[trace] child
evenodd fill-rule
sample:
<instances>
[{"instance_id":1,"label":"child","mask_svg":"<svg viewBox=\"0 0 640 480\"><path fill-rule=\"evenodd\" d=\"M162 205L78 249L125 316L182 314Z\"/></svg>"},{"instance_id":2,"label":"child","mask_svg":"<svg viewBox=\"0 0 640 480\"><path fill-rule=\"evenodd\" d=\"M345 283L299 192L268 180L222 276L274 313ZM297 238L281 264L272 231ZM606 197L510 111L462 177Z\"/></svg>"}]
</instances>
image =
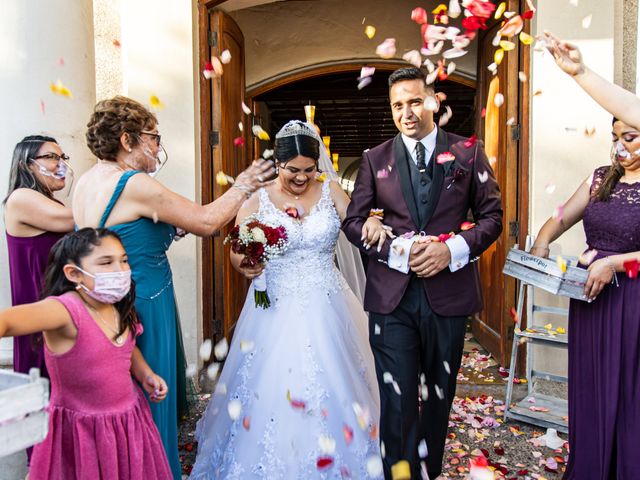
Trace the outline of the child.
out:
<instances>
[{"instance_id":1,"label":"child","mask_svg":"<svg viewBox=\"0 0 640 480\"><path fill-rule=\"evenodd\" d=\"M150 369L135 344L136 337L143 332L134 310L135 293L126 254L117 234L105 229L85 228L65 236L52 247L46 272L42 301L14 307L0 312L0 337L22 335L42 331L45 342L45 360L51 378L50 427L47 439L35 446L29 473L30 480L51 479L168 479L172 476L158 431L153 421L146 398L131 377L135 378L149 395L151 401L162 401L167 393L167 384Z\"/></svg>"}]
</instances>

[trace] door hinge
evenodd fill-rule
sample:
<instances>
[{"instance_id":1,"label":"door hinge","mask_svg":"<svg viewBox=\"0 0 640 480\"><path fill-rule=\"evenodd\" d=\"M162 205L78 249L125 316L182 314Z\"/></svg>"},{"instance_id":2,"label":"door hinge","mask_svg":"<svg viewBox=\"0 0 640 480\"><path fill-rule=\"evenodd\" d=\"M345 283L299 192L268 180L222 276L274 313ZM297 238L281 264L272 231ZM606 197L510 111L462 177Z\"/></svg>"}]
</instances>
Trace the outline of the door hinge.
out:
<instances>
[{"instance_id":1,"label":"door hinge","mask_svg":"<svg viewBox=\"0 0 640 480\"><path fill-rule=\"evenodd\" d=\"M213 147L219 145L219 140L220 138L219 131L210 131L209 136L209 145Z\"/></svg>"},{"instance_id":2,"label":"door hinge","mask_svg":"<svg viewBox=\"0 0 640 480\"><path fill-rule=\"evenodd\" d=\"M519 125L512 125L511 128L511 140L514 141L519 141L520 139L521 131L521 126Z\"/></svg>"},{"instance_id":3,"label":"door hinge","mask_svg":"<svg viewBox=\"0 0 640 480\"><path fill-rule=\"evenodd\" d=\"M514 237L518 237L519 233L519 222L517 221L511 221L509 224L509 236Z\"/></svg>"},{"instance_id":4,"label":"door hinge","mask_svg":"<svg viewBox=\"0 0 640 480\"><path fill-rule=\"evenodd\" d=\"M218 43L218 33L214 31L209 31L208 34L208 43L210 47L217 47Z\"/></svg>"}]
</instances>

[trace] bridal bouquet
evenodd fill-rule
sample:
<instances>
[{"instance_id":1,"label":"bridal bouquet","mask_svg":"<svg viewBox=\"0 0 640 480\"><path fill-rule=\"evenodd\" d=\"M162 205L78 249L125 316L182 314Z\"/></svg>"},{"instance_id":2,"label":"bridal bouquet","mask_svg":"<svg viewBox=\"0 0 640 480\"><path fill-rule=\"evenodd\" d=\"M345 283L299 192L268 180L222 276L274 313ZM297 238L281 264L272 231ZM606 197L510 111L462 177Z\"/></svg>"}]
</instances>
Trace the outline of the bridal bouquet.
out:
<instances>
[{"instance_id":1,"label":"bridal bouquet","mask_svg":"<svg viewBox=\"0 0 640 480\"><path fill-rule=\"evenodd\" d=\"M255 216L248 216L241 224L234 226L223 243L230 243L232 252L245 256L241 262L241 267L253 267L265 263L284 252L288 246L287 239L287 233L284 227L280 225L276 226L268 225L257 220ZM253 280L255 295L255 305L265 309L271 305L266 289L266 281L263 273Z\"/></svg>"}]
</instances>

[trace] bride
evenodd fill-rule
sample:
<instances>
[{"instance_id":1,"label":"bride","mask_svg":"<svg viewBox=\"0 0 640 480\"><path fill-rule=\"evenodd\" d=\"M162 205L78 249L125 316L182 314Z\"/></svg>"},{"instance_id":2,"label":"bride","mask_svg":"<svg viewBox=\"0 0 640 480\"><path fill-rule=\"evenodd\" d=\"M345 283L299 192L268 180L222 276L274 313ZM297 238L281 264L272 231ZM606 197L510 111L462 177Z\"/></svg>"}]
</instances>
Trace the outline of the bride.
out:
<instances>
[{"instance_id":1,"label":"bride","mask_svg":"<svg viewBox=\"0 0 640 480\"><path fill-rule=\"evenodd\" d=\"M373 358L368 341L368 320L363 308L334 263L336 245L349 199L335 181L317 181L319 158L323 169L331 168L323 145L313 126L299 121L290 121L276 135L274 154L279 172L274 183L256 192L238 212L237 223L255 213L261 221L285 226L290 244L284 254L271 260L264 269L271 306L264 310L255 306L253 291L249 293L236 327L232 343L214 395L195 430L199 448L191 479L241 479L382 478L378 432L379 400ZM367 242L372 243L387 233L379 220L370 218L363 229ZM233 266L251 280L262 273L263 268L240 268L241 256L231 253ZM292 206L302 215L296 219L284 212Z\"/></svg>"}]
</instances>

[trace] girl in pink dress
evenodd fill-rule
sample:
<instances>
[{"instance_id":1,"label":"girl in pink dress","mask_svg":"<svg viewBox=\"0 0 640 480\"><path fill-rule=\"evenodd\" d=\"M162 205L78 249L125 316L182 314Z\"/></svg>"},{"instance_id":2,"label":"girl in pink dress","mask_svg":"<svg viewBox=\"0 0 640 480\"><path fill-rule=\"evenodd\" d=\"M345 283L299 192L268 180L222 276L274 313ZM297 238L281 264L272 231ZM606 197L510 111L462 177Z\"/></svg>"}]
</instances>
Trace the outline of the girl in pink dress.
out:
<instances>
[{"instance_id":1,"label":"girl in pink dress","mask_svg":"<svg viewBox=\"0 0 640 480\"><path fill-rule=\"evenodd\" d=\"M118 236L109 230L85 228L66 236L53 246L45 275L44 300L0 311L0 337L30 334L42 330L45 342L45 359L51 382L49 433L45 441L35 446L29 473L30 480L108 479L112 480L171 479L171 473L158 431L152 419L148 403L136 380L154 402L163 400L167 393L166 383L150 369L135 344L142 331L134 310L135 293L126 254Z\"/></svg>"}]
</instances>

